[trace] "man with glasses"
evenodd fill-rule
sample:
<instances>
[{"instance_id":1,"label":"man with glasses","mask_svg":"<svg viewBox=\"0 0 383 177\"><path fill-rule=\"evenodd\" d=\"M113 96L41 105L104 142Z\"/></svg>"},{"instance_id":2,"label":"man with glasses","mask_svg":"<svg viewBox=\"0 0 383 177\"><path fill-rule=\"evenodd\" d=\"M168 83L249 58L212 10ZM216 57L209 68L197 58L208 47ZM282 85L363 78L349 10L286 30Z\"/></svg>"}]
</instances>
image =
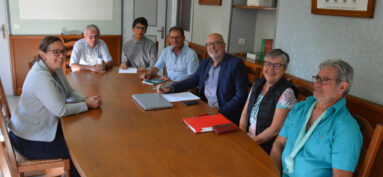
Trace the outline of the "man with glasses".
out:
<instances>
[{"instance_id":1,"label":"man with glasses","mask_svg":"<svg viewBox=\"0 0 383 177\"><path fill-rule=\"evenodd\" d=\"M199 95L203 101L206 101L210 106L218 109L218 111L228 118L234 123L238 125L243 106L246 100L248 84L247 75L244 63L242 60L236 57L226 54L225 49L226 45L222 36L217 33L209 34L206 40L206 46L210 58L204 59L201 63L197 71L189 78L183 81L170 85L170 87L165 87L162 85L158 86L157 91L158 93L180 92L197 87Z\"/></svg>"},{"instance_id":2,"label":"man with glasses","mask_svg":"<svg viewBox=\"0 0 383 177\"><path fill-rule=\"evenodd\" d=\"M142 79L149 79L166 66L166 70L168 75L167 77L162 77L163 80L179 81L189 78L193 74L194 74L198 67L199 63L198 56L193 50L188 47L184 45L185 38L183 29L179 27L172 27L169 31L169 35L168 39L170 42L171 46L165 48L160 57L157 61L155 65L148 71L144 73L139 77Z\"/></svg>"},{"instance_id":3,"label":"man with glasses","mask_svg":"<svg viewBox=\"0 0 383 177\"><path fill-rule=\"evenodd\" d=\"M283 172L283 177L291 176L298 177L321 177L325 176L348 177L352 177L353 173L358 162L360 152L362 144L362 136L357 122L351 115L346 106L346 96L350 89L353 78L353 68L347 63L341 60L328 60L320 64L320 72L315 76L313 76L314 86L314 96L308 98L304 101L297 103L289 113L279 134L274 144L270 155L272 159Z\"/></svg>"},{"instance_id":4,"label":"man with glasses","mask_svg":"<svg viewBox=\"0 0 383 177\"><path fill-rule=\"evenodd\" d=\"M109 52L106 44L103 40L99 39L100 37L100 30L96 25L92 24L86 27L84 34L84 38L76 42L73 48L70 61L70 66L73 71L82 70L87 70L101 73L105 72L108 68L112 68L113 64L112 62L112 58Z\"/></svg>"},{"instance_id":5,"label":"man with glasses","mask_svg":"<svg viewBox=\"0 0 383 177\"><path fill-rule=\"evenodd\" d=\"M131 67L138 68L139 71L143 71L147 68L151 68L155 63L157 59L157 51L155 43L151 40L145 37L146 32L147 30L148 24L147 20L143 17L138 17L140 18L135 19L132 26L132 30L134 34L132 39L125 43L122 50L122 55L121 68L125 70L128 66Z\"/></svg>"}]
</instances>

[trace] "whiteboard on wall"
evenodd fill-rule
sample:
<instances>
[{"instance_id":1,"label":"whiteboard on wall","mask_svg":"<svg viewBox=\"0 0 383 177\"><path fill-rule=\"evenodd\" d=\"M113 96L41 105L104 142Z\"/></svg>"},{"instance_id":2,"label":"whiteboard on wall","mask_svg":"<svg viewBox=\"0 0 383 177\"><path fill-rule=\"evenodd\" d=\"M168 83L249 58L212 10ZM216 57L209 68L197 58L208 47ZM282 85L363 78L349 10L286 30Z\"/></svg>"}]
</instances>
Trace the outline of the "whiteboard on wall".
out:
<instances>
[{"instance_id":1,"label":"whiteboard on wall","mask_svg":"<svg viewBox=\"0 0 383 177\"><path fill-rule=\"evenodd\" d=\"M20 19L25 20L113 20L113 0L19 0L19 11Z\"/></svg>"}]
</instances>

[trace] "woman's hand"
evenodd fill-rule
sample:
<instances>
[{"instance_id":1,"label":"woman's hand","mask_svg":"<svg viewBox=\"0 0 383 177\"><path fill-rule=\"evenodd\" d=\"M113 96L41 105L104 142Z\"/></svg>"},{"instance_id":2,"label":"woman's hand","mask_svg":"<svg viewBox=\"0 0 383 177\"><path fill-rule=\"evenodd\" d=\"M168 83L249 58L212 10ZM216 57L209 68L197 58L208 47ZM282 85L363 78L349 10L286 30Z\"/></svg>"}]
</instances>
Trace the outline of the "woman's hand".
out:
<instances>
[{"instance_id":1,"label":"woman's hand","mask_svg":"<svg viewBox=\"0 0 383 177\"><path fill-rule=\"evenodd\" d=\"M85 102L87 103L85 104L89 107L87 108L99 108L101 106L102 102L102 101L100 96L94 96L87 98Z\"/></svg>"}]
</instances>

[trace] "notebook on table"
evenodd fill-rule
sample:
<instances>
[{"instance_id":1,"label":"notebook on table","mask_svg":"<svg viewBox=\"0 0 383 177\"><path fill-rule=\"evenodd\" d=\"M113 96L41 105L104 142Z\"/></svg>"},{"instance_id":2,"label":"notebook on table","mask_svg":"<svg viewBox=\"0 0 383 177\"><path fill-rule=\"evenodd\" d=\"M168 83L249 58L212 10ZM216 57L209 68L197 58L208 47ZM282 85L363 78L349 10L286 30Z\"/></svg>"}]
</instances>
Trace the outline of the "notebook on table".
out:
<instances>
[{"instance_id":1,"label":"notebook on table","mask_svg":"<svg viewBox=\"0 0 383 177\"><path fill-rule=\"evenodd\" d=\"M232 126L236 127L237 126L221 114L217 114L215 115L209 115L191 118L183 118L183 120L189 127L194 133L199 133L212 131L214 130L214 126L216 126L217 130L215 130L220 132L218 133L223 133L226 131L223 129L231 128ZM223 128L218 128L221 127Z\"/></svg>"},{"instance_id":2,"label":"notebook on table","mask_svg":"<svg viewBox=\"0 0 383 177\"><path fill-rule=\"evenodd\" d=\"M167 100L161 95L157 93L146 93L144 94L133 94L132 97L145 111L150 110L157 109L170 108L174 105Z\"/></svg>"}]
</instances>

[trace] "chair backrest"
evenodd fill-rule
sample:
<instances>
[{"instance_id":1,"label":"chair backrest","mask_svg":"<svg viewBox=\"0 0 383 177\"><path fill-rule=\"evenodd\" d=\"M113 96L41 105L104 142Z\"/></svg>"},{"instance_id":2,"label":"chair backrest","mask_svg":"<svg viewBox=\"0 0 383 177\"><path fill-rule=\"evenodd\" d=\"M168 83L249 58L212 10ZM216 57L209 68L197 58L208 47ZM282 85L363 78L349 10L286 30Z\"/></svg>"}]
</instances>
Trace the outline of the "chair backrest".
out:
<instances>
[{"instance_id":1,"label":"chair backrest","mask_svg":"<svg viewBox=\"0 0 383 177\"><path fill-rule=\"evenodd\" d=\"M200 62L203 59L208 58L208 53L206 47L190 42L188 43L188 47L192 49L196 52L199 59Z\"/></svg>"},{"instance_id":2,"label":"chair backrest","mask_svg":"<svg viewBox=\"0 0 383 177\"><path fill-rule=\"evenodd\" d=\"M9 137L7 125L10 119L10 114L9 107L7 102L6 97L2 84L1 79L0 80L0 120L0 126L1 132L4 138L4 146L0 146L0 150L4 153L0 153L5 155L5 157L0 157L1 158L5 158L7 161L10 172L12 176L18 176L17 169L17 164L14 151L13 150Z\"/></svg>"},{"instance_id":3,"label":"chair backrest","mask_svg":"<svg viewBox=\"0 0 383 177\"><path fill-rule=\"evenodd\" d=\"M62 33L60 34L60 38L64 44L65 43L72 41L76 41L84 37L83 34L78 35L76 34L71 34L65 35Z\"/></svg>"},{"instance_id":4,"label":"chair backrest","mask_svg":"<svg viewBox=\"0 0 383 177\"><path fill-rule=\"evenodd\" d=\"M305 100L308 97L313 95L313 90L311 90L311 89L301 85L296 84L292 84L298 89L298 102L301 101Z\"/></svg>"},{"instance_id":5,"label":"chair backrest","mask_svg":"<svg viewBox=\"0 0 383 177\"><path fill-rule=\"evenodd\" d=\"M262 78L263 76L262 69L261 67L251 63L245 63L246 70L248 78L248 86L250 90L252 86L254 81L259 78Z\"/></svg>"},{"instance_id":6,"label":"chair backrest","mask_svg":"<svg viewBox=\"0 0 383 177\"><path fill-rule=\"evenodd\" d=\"M64 73L67 73L71 71L70 66L69 68L69 63L73 47L76 41L82 38L83 38L83 34L79 35L75 34L71 34L65 35L62 33L60 35L60 39L62 40L64 47L68 50L66 59L65 60L63 64L63 69Z\"/></svg>"},{"instance_id":7,"label":"chair backrest","mask_svg":"<svg viewBox=\"0 0 383 177\"><path fill-rule=\"evenodd\" d=\"M40 55L38 54L36 54L34 55L32 60L28 61L28 65L29 69L31 69L35 62L39 61L40 59Z\"/></svg>"},{"instance_id":8,"label":"chair backrest","mask_svg":"<svg viewBox=\"0 0 383 177\"><path fill-rule=\"evenodd\" d=\"M382 147L383 132L383 128L382 124L377 124L373 134L370 140L367 151L363 159L359 159L361 165L358 171L358 177L373 177L382 176L382 171L383 173L382 166L382 158L383 154Z\"/></svg>"},{"instance_id":9,"label":"chair backrest","mask_svg":"<svg viewBox=\"0 0 383 177\"><path fill-rule=\"evenodd\" d=\"M370 123L365 119L360 116L356 115L353 115L353 116L357 121L359 125L363 138L363 143L360 154L358 163L356 169L354 173L354 176L356 176L361 173L360 172L363 161L365 158L370 142L374 132L374 129Z\"/></svg>"},{"instance_id":10,"label":"chair backrest","mask_svg":"<svg viewBox=\"0 0 383 177\"><path fill-rule=\"evenodd\" d=\"M359 161L354 174L355 177L366 177L373 176L375 177L377 175L370 175L377 172L375 171L380 169L378 168L372 168L378 164L378 162L376 161L379 150L382 145L383 133L383 128L382 124L377 124L376 128L374 129L372 125L365 119L362 117L357 115L353 115L357 121L361 130L363 138L363 143L359 159ZM382 151L380 151L380 154L382 154ZM379 163L382 163L381 159Z\"/></svg>"}]
</instances>

